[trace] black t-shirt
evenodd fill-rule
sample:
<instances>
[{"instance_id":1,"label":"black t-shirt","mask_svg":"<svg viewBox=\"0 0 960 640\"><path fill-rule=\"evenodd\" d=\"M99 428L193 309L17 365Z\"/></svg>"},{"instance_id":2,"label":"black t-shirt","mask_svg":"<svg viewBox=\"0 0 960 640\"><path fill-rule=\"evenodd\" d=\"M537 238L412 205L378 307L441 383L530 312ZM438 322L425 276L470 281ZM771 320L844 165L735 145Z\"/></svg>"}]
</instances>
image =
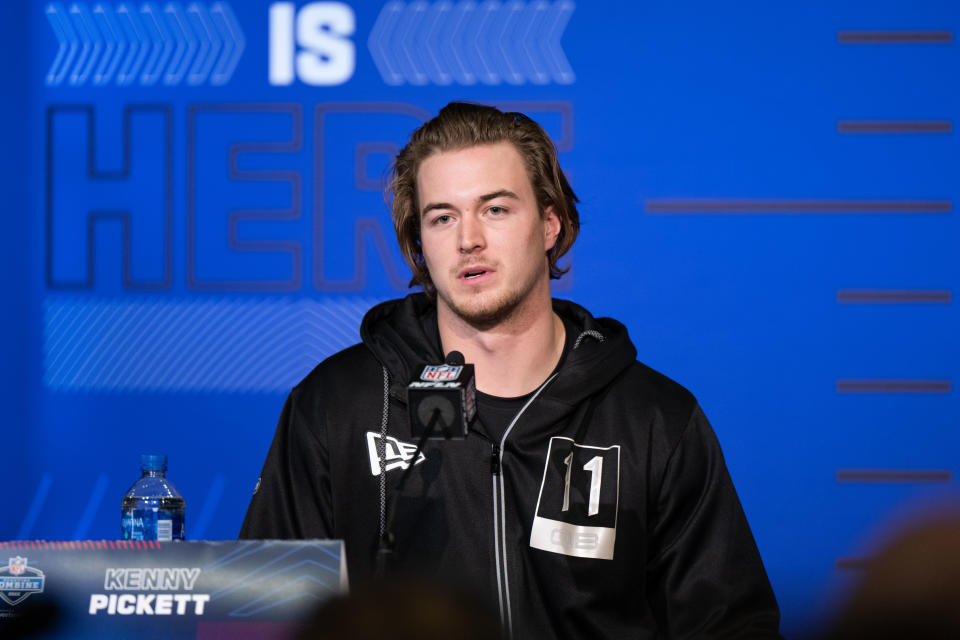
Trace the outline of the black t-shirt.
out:
<instances>
[{"instance_id":1,"label":"black t-shirt","mask_svg":"<svg viewBox=\"0 0 960 640\"><path fill-rule=\"evenodd\" d=\"M536 391L531 392L522 396L504 398L483 393L477 390L477 411L481 428L494 442L500 442L504 433L514 418ZM561 356L554 370L558 370L572 348L576 335L576 328L564 319L565 343Z\"/></svg>"}]
</instances>

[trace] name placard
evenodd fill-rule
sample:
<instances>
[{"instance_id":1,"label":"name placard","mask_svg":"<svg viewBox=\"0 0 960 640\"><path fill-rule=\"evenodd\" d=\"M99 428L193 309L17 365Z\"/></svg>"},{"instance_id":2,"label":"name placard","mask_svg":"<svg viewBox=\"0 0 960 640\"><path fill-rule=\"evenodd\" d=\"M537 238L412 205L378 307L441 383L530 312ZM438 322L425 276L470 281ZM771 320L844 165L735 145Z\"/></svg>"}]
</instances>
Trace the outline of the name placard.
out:
<instances>
[{"instance_id":1,"label":"name placard","mask_svg":"<svg viewBox=\"0 0 960 640\"><path fill-rule=\"evenodd\" d=\"M103 638L107 637L229 639L287 638L320 601L348 590L346 562L342 541L265 541L199 541L177 542L133 541L22 541L0 542L0 627L39 630L45 638Z\"/></svg>"}]
</instances>

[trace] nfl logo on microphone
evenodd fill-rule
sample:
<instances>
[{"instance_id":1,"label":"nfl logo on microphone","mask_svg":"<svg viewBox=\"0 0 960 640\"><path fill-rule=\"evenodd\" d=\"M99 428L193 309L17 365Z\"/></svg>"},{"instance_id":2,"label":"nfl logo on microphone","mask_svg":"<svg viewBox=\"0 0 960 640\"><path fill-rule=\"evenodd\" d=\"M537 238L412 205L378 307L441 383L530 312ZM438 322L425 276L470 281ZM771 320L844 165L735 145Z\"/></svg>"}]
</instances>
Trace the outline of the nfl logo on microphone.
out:
<instances>
[{"instance_id":1,"label":"nfl logo on microphone","mask_svg":"<svg viewBox=\"0 0 960 640\"><path fill-rule=\"evenodd\" d=\"M444 364L442 365L426 365L422 371L420 378L425 381L446 381L457 380L463 368L462 366L457 366Z\"/></svg>"}]
</instances>

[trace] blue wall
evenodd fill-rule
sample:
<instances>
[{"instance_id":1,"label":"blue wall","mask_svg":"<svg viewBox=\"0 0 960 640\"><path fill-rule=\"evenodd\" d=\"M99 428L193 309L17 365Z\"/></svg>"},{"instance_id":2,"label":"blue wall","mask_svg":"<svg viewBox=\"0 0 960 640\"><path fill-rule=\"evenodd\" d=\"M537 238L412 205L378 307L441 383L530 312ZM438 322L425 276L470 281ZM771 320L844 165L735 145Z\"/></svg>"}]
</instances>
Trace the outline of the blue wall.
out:
<instances>
[{"instance_id":1,"label":"blue wall","mask_svg":"<svg viewBox=\"0 0 960 640\"><path fill-rule=\"evenodd\" d=\"M2 102L6 299L0 342L3 384L1 485L6 487L0 538L116 538L120 497L136 477L140 452L168 452L170 476L188 500L188 536L213 539L235 537L287 391L321 358L357 340L358 319L375 301L403 295L408 272L395 245L379 186L388 159L415 126L453 98L487 102L525 111L548 128L581 201L582 233L572 255L573 268L555 292L626 323L644 361L694 390L716 428L784 612L786 633L805 630L850 578L845 562L908 507L953 494L958 448L958 403L952 387L958 360L956 281L958 153L952 122L958 111L957 7L941 2L696 2L274 3L273 29L267 0L201 3L12 3L2 24L8 79Z\"/></svg>"}]
</instances>

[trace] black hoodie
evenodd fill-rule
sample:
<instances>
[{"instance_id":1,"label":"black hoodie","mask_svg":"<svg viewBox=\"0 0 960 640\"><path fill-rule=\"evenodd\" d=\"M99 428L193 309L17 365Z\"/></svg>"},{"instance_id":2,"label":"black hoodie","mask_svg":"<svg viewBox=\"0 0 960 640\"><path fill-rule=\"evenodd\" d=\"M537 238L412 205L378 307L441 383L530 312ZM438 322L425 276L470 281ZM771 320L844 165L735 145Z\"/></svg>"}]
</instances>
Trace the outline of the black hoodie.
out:
<instances>
[{"instance_id":1,"label":"black hoodie","mask_svg":"<svg viewBox=\"0 0 960 640\"><path fill-rule=\"evenodd\" d=\"M534 392L497 443L477 431L462 441L429 441L397 500L394 524L397 571L452 577L489 593L509 633L515 638L778 638L778 607L714 434L693 396L679 385L636 361L636 352L623 325L609 318L596 318L574 303L554 300L554 311L578 333L557 370ZM418 293L371 308L361 324L362 342L323 361L289 395L239 537L244 538L343 538L352 581L373 575L386 506L411 458L415 442L406 417L406 384L417 377L419 364L443 362L434 304Z\"/></svg>"}]
</instances>

